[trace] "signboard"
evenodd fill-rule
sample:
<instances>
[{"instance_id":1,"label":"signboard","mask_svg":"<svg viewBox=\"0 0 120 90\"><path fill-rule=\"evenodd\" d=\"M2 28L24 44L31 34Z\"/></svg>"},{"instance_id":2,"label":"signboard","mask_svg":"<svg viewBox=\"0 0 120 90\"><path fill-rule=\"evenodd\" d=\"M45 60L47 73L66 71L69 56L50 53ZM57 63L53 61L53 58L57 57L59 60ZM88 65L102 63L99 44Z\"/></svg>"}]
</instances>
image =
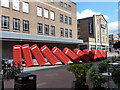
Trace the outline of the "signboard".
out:
<instances>
[{"instance_id":1,"label":"signboard","mask_svg":"<svg viewBox=\"0 0 120 90\"><path fill-rule=\"evenodd\" d=\"M93 19L89 19L89 34L93 34Z\"/></svg>"}]
</instances>

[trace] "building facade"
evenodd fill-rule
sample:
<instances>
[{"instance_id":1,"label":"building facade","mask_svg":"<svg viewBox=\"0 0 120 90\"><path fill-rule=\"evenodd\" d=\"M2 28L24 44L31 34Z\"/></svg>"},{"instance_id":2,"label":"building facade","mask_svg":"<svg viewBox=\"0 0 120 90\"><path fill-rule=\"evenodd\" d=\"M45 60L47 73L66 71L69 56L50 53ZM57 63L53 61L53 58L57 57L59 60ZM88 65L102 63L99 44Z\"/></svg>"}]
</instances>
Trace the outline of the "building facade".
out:
<instances>
[{"instance_id":1,"label":"building facade","mask_svg":"<svg viewBox=\"0 0 120 90\"><path fill-rule=\"evenodd\" d=\"M19 44L21 45L25 44L29 44L31 45L36 44L40 47L43 45L47 45L51 50L52 48L52 47L56 46L61 49L65 48L63 47L68 47L72 49L78 47L76 46L84 41L80 40L77 40L77 15L76 3L73 2L69 0L64 1L58 0L57 1L57 2L53 0L1 0L0 3L1 16L0 21L0 31L2 35L1 34L2 48L3 58L12 58L12 46L15 45ZM5 55L8 54L8 56Z\"/></svg>"},{"instance_id":2,"label":"building facade","mask_svg":"<svg viewBox=\"0 0 120 90\"><path fill-rule=\"evenodd\" d=\"M118 42L120 41L119 34L110 34L109 37L109 51L112 52L114 51L113 45Z\"/></svg>"},{"instance_id":3,"label":"building facade","mask_svg":"<svg viewBox=\"0 0 120 90\"><path fill-rule=\"evenodd\" d=\"M85 42L82 44L80 44L80 48L83 49L87 49L91 50L92 49L103 49L108 51L109 44L108 37L108 24L103 15L93 15L93 17L90 17L77 20L78 34L78 39L81 39Z\"/></svg>"}]
</instances>

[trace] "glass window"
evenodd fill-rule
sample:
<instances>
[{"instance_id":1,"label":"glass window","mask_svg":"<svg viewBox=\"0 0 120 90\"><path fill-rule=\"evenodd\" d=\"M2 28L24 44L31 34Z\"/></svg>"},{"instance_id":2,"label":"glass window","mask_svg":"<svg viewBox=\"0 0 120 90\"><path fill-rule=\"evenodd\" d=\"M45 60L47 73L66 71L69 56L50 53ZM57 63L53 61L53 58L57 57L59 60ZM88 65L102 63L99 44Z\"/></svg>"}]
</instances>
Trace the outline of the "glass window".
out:
<instances>
[{"instance_id":1,"label":"glass window","mask_svg":"<svg viewBox=\"0 0 120 90\"><path fill-rule=\"evenodd\" d=\"M69 17L65 16L65 21L66 25L68 22L68 18Z\"/></svg>"},{"instance_id":2,"label":"glass window","mask_svg":"<svg viewBox=\"0 0 120 90\"><path fill-rule=\"evenodd\" d=\"M9 17L5 16L2 16L1 23L1 28L4 29L9 29Z\"/></svg>"},{"instance_id":3,"label":"glass window","mask_svg":"<svg viewBox=\"0 0 120 90\"><path fill-rule=\"evenodd\" d=\"M45 25L44 28L45 26L45 35L49 35L49 25Z\"/></svg>"},{"instance_id":4,"label":"glass window","mask_svg":"<svg viewBox=\"0 0 120 90\"><path fill-rule=\"evenodd\" d=\"M72 37L72 30L70 28L69 33L69 37L73 38Z\"/></svg>"},{"instance_id":5,"label":"glass window","mask_svg":"<svg viewBox=\"0 0 120 90\"><path fill-rule=\"evenodd\" d=\"M60 6L63 6L63 2L60 1Z\"/></svg>"},{"instance_id":6,"label":"glass window","mask_svg":"<svg viewBox=\"0 0 120 90\"><path fill-rule=\"evenodd\" d=\"M60 28L61 37L64 37L64 29L62 28Z\"/></svg>"},{"instance_id":7,"label":"glass window","mask_svg":"<svg viewBox=\"0 0 120 90\"><path fill-rule=\"evenodd\" d=\"M20 19L13 18L13 30L18 31L20 30Z\"/></svg>"},{"instance_id":8,"label":"glass window","mask_svg":"<svg viewBox=\"0 0 120 90\"><path fill-rule=\"evenodd\" d=\"M71 5L70 6L69 4L68 9L71 10Z\"/></svg>"},{"instance_id":9,"label":"glass window","mask_svg":"<svg viewBox=\"0 0 120 90\"><path fill-rule=\"evenodd\" d=\"M51 35L55 36L55 26L51 26Z\"/></svg>"},{"instance_id":10,"label":"glass window","mask_svg":"<svg viewBox=\"0 0 120 90\"><path fill-rule=\"evenodd\" d=\"M52 2L54 2L54 0L49 0Z\"/></svg>"},{"instance_id":11,"label":"glass window","mask_svg":"<svg viewBox=\"0 0 120 90\"><path fill-rule=\"evenodd\" d=\"M50 11L50 18L51 20L55 20L55 18L54 11Z\"/></svg>"},{"instance_id":12,"label":"glass window","mask_svg":"<svg viewBox=\"0 0 120 90\"><path fill-rule=\"evenodd\" d=\"M25 32L29 32L29 21L25 20L23 20L23 31Z\"/></svg>"},{"instance_id":13,"label":"glass window","mask_svg":"<svg viewBox=\"0 0 120 90\"><path fill-rule=\"evenodd\" d=\"M63 16L64 15L60 14L60 22L63 22Z\"/></svg>"},{"instance_id":14,"label":"glass window","mask_svg":"<svg viewBox=\"0 0 120 90\"><path fill-rule=\"evenodd\" d=\"M98 43L99 41L99 34L98 36Z\"/></svg>"},{"instance_id":15,"label":"glass window","mask_svg":"<svg viewBox=\"0 0 120 90\"><path fill-rule=\"evenodd\" d=\"M9 8L9 0L1 0L1 6Z\"/></svg>"},{"instance_id":16,"label":"glass window","mask_svg":"<svg viewBox=\"0 0 120 90\"><path fill-rule=\"evenodd\" d=\"M38 22L38 26L37 29L38 27L38 32L39 34L43 34L43 24L39 23Z\"/></svg>"},{"instance_id":17,"label":"glass window","mask_svg":"<svg viewBox=\"0 0 120 90\"><path fill-rule=\"evenodd\" d=\"M37 7L37 16L41 16L42 18L42 8L41 7Z\"/></svg>"},{"instance_id":18,"label":"glass window","mask_svg":"<svg viewBox=\"0 0 120 90\"><path fill-rule=\"evenodd\" d=\"M68 37L68 29L65 29L65 37Z\"/></svg>"},{"instance_id":19,"label":"glass window","mask_svg":"<svg viewBox=\"0 0 120 90\"><path fill-rule=\"evenodd\" d=\"M27 2L23 2L23 12L28 13L29 13L29 4Z\"/></svg>"},{"instance_id":20,"label":"glass window","mask_svg":"<svg viewBox=\"0 0 120 90\"><path fill-rule=\"evenodd\" d=\"M64 7L67 8L67 4L65 2Z\"/></svg>"},{"instance_id":21,"label":"glass window","mask_svg":"<svg viewBox=\"0 0 120 90\"><path fill-rule=\"evenodd\" d=\"M19 12L20 8L20 0L13 0L13 8L14 10L18 10Z\"/></svg>"},{"instance_id":22,"label":"glass window","mask_svg":"<svg viewBox=\"0 0 120 90\"><path fill-rule=\"evenodd\" d=\"M49 18L48 15L48 10L46 9L44 9L44 16L45 18Z\"/></svg>"},{"instance_id":23,"label":"glass window","mask_svg":"<svg viewBox=\"0 0 120 90\"><path fill-rule=\"evenodd\" d=\"M71 17L69 17L69 25L73 24L72 23Z\"/></svg>"}]
</instances>

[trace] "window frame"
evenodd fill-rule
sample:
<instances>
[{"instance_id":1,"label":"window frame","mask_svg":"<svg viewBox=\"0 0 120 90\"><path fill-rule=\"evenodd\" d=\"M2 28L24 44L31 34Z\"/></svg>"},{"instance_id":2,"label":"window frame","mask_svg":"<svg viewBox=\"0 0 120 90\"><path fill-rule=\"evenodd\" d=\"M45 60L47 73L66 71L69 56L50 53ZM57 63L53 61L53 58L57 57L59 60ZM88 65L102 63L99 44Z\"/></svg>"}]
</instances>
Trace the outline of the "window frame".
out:
<instances>
[{"instance_id":1,"label":"window frame","mask_svg":"<svg viewBox=\"0 0 120 90\"><path fill-rule=\"evenodd\" d=\"M73 18L69 17L69 25L72 25L72 19ZM70 22L71 20L71 24Z\"/></svg>"},{"instance_id":2,"label":"window frame","mask_svg":"<svg viewBox=\"0 0 120 90\"><path fill-rule=\"evenodd\" d=\"M63 23L63 14L60 14L60 22ZM61 18L61 16L62 16L62 17Z\"/></svg>"},{"instance_id":3,"label":"window frame","mask_svg":"<svg viewBox=\"0 0 120 90\"><path fill-rule=\"evenodd\" d=\"M45 35L49 35L49 25L46 24L44 25L44 32L45 32ZM46 27L48 28L48 30L46 34ZM47 26L48 26L48 27Z\"/></svg>"},{"instance_id":4,"label":"window frame","mask_svg":"<svg viewBox=\"0 0 120 90\"><path fill-rule=\"evenodd\" d=\"M6 30L10 30L10 17L6 16L3 16L2 14L1 21L1 29ZM6 22L7 24L6 25L8 26L5 26L5 24ZM5 21L6 18L7 21Z\"/></svg>"},{"instance_id":5,"label":"window frame","mask_svg":"<svg viewBox=\"0 0 120 90\"><path fill-rule=\"evenodd\" d=\"M22 3L22 12L28 14L29 12L29 3L24 1ZM24 5L25 3L28 4L28 10L27 11L23 11L26 9L24 9ZM23 5L23 3L24 3L24 4Z\"/></svg>"},{"instance_id":6,"label":"window frame","mask_svg":"<svg viewBox=\"0 0 120 90\"><path fill-rule=\"evenodd\" d=\"M73 34L72 33L72 29L69 29L69 36L71 39Z\"/></svg>"},{"instance_id":7,"label":"window frame","mask_svg":"<svg viewBox=\"0 0 120 90\"><path fill-rule=\"evenodd\" d=\"M44 17L45 19L49 19L49 10L45 8L44 9ZM48 11L47 15L48 13L48 17L45 17L45 10Z\"/></svg>"},{"instance_id":8,"label":"window frame","mask_svg":"<svg viewBox=\"0 0 120 90\"><path fill-rule=\"evenodd\" d=\"M65 24L68 24L68 16L65 16ZM67 23L66 21L67 19Z\"/></svg>"},{"instance_id":9,"label":"window frame","mask_svg":"<svg viewBox=\"0 0 120 90\"><path fill-rule=\"evenodd\" d=\"M67 3L64 3L64 8L68 9L67 8Z\"/></svg>"},{"instance_id":10,"label":"window frame","mask_svg":"<svg viewBox=\"0 0 120 90\"><path fill-rule=\"evenodd\" d=\"M62 8L63 6L63 2L61 0L59 4Z\"/></svg>"},{"instance_id":11,"label":"window frame","mask_svg":"<svg viewBox=\"0 0 120 90\"><path fill-rule=\"evenodd\" d=\"M51 35L54 36L55 36L55 26L51 26ZM53 28L54 28L54 29L53 30Z\"/></svg>"},{"instance_id":12,"label":"window frame","mask_svg":"<svg viewBox=\"0 0 120 90\"><path fill-rule=\"evenodd\" d=\"M42 23L39 23L37 24L37 32L38 32L38 34L41 34L42 35L43 34L43 24ZM40 30L42 28L42 30ZM42 26L42 27L41 27ZM40 32L41 31L41 32Z\"/></svg>"},{"instance_id":13,"label":"window frame","mask_svg":"<svg viewBox=\"0 0 120 90\"><path fill-rule=\"evenodd\" d=\"M17 1L19 1L18 8L18 9L14 7L15 5L14 6L15 2L13 2L13 10L20 11L20 0Z\"/></svg>"},{"instance_id":14,"label":"window frame","mask_svg":"<svg viewBox=\"0 0 120 90\"><path fill-rule=\"evenodd\" d=\"M9 2L8 1L8 6L5 6L5 3L5 2L3 1L1 0L1 6L9 9L10 7L10 0L8 0ZM2 1L3 3L4 2L4 3L3 5Z\"/></svg>"},{"instance_id":15,"label":"window frame","mask_svg":"<svg viewBox=\"0 0 120 90\"><path fill-rule=\"evenodd\" d=\"M29 32L29 21L27 20L23 20L23 32ZM27 23L28 25L26 30L25 28L25 24Z\"/></svg>"},{"instance_id":16,"label":"window frame","mask_svg":"<svg viewBox=\"0 0 120 90\"><path fill-rule=\"evenodd\" d=\"M51 20L55 21L55 12L51 10L50 13L50 18ZM54 17L53 20L51 17L51 13L53 13Z\"/></svg>"},{"instance_id":17,"label":"window frame","mask_svg":"<svg viewBox=\"0 0 120 90\"><path fill-rule=\"evenodd\" d=\"M38 17L42 17L43 15L43 8L39 6L37 6L37 15ZM41 16L38 12L38 8L41 8Z\"/></svg>"},{"instance_id":18,"label":"window frame","mask_svg":"<svg viewBox=\"0 0 120 90\"><path fill-rule=\"evenodd\" d=\"M64 28L60 28L60 36L63 37L64 37L64 32ZM63 33L63 34L61 33L62 31Z\"/></svg>"},{"instance_id":19,"label":"window frame","mask_svg":"<svg viewBox=\"0 0 120 90\"><path fill-rule=\"evenodd\" d=\"M16 18L13 18L13 31L20 31L20 19ZM15 23L16 24L17 21L17 27L16 27ZM15 22L14 23L14 21L15 21Z\"/></svg>"},{"instance_id":20,"label":"window frame","mask_svg":"<svg viewBox=\"0 0 120 90\"><path fill-rule=\"evenodd\" d=\"M68 38L68 30L69 29L65 28L65 37ZM67 34L66 32L67 30Z\"/></svg>"},{"instance_id":21,"label":"window frame","mask_svg":"<svg viewBox=\"0 0 120 90\"><path fill-rule=\"evenodd\" d=\"M71 10L72 9L71 5L68 5L68 9Z\"/></svg>"}]
</instances>

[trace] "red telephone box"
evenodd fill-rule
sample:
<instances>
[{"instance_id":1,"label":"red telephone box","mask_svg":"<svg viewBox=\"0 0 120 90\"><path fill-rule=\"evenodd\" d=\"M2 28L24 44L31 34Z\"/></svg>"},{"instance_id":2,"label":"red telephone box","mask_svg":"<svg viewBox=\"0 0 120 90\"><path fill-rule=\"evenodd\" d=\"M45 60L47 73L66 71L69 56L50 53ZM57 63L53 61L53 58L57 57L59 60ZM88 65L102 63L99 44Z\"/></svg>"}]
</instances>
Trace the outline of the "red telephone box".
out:
<instances>
[{"instance_id":1,"label":"red telephone box","mask_svg":"<svg viewBox=\"0 0 120 90\"><path fill-rule=\"evenodd\" d=\"M52 52L60 61L66 65L67 65L67 64L70 60L59 48L55 47L51 50Z\"/></svg>"},{"instance_id":2,"label":"red telephone box","mask_svg":"<svg viewBox=\"0 0 120 90\"><path fill-rule=\"evenodd\" d=\"M41 51L47 59L52 65L55 65L58 61L58 60L52 53L46 45L42 46L44 47L41 47L40 51L41 49Z\"/></svg>"},{"instance_id":3,"label":"red telephone box","mask_svg":"<svg viewBox=\"0 0 120 90\"><path fill-rule=\"evenodd\" d=\"M68 56L73 62L78 63L79 63L80 59L80 57L78 56L72 51L68 48L64 48L63 50L64 54Z\"/></svg>"},{"instance_id":4,"label":"red telephone box","mask_svg":"<svg viewBox=\"0 0 120 90\"><path fill-rule=\"evenodd\" d=\"M28 44L26 44L22 46L22 49L24 58L26 65L26 67L33 66L34 65L32 57L30 50L30 48Z\"/></svg>"},{"instance_id":5,"label":"red telephone box","mask_svg":"<svg viewBox=\"0 0 120 90\"><path fill-rule=\"evenodd\" d=\"M22 67L22 58L21 49L21 45L14 45L13 48L13 62L16 63L15 67L19 66L18 65L18 63L20 63Z\"/></svg>"},{"instance_id":6,"label":"red telephone box","mask_svg":"<svg viewBox=\"0 0 120 90\"><path fill-rule=\"evenodd\" d=\"M36 44L34 45L32 45L31 48L30 48L33 54L36 59L37 63L38 61L39 66L41 66L45 64L46 62L41 52L40 51L40 50Z\"/></svg>"},{"instance_id":7,"label":"red telephone box","mask_svg":"<svg viewBox=\"0 0 120 90\"><path fill-rule=\"evenodd\" d=\"M90 56L86 56L88 55L80 50L81 49L76 48L75 50L74 48L74 53L77 55L83 60L88 63L90 58L88 57Z\"/></svg>"}]
</instances>

